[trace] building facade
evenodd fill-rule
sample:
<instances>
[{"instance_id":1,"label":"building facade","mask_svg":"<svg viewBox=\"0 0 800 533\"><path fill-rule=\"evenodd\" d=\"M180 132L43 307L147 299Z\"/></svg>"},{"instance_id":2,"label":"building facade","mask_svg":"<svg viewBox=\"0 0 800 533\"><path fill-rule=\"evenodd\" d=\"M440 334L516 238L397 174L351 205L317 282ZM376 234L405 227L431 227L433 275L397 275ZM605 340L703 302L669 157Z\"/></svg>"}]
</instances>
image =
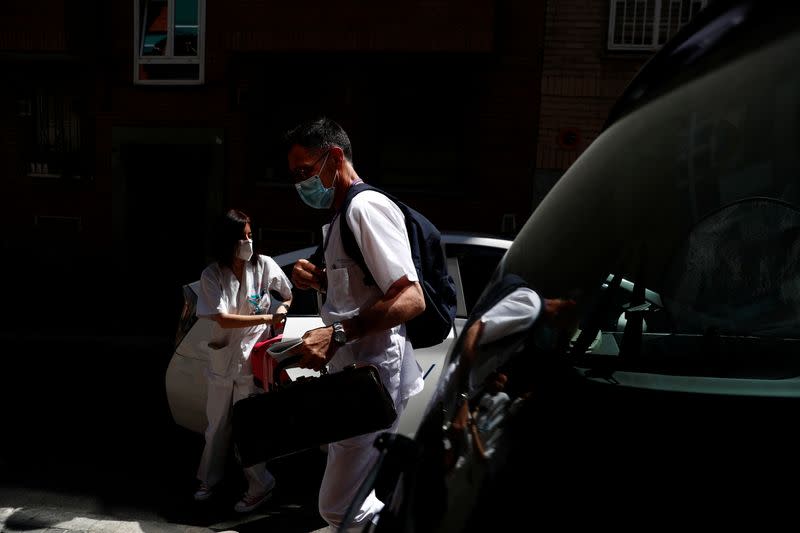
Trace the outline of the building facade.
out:
<instances>
[{"instance_id":1,"label":"building facade","mask_svg":"<svg viewBox=\"0 0 800 533\"><path fill-rule=\"evenodd\" d=\"M6 280L19 276L19 261L25 262L24 283L12 284L12 296L28 312L67 304L53 327L165 333L173 328L182 300L180 286L197 278L207 262L213 219L227 207L236 206L253 216L257 250L272 255L319 242L319 227L330 215L304 207L288 180L282 134L300 120L326 114L341 123L352 137L355 167L367 181L389 190L430 217L441 229L513 236L554 182L599 133L612 103L648 56L706 3L698 0L410 0L401 4L350 0L296 4L257 0L130 0L126 2L43 0L9 0L0 23L0 61L9 82L1 85L0 167L4 204L1 237ZM47 296L32 300L31 290Z\"/></svg>"},{"instance_id":2,"label":"building facade","mask_svg":"<svg viewBox=\"0 0 800 533\"><path fill-rule=\"evenodd\" d=\"M173 330L182 299L180 286L197 278L208 260L208 242L214 218L228 206L240 207L254 218L258 250L272 255L319 241L319 228L329 215L304 207L287 178L282 133L300 120L324 114L341 122L353 138L355 167L365 179L392 192L428 215L441 229L512 234L529 213L536 154L545 3L516 0L421 0L398 3L331 2L282 3L262 0L134 0L125 2L42 0L10 0L0 21L0 61L10 82L0 87L3 125L0 134L3 193L2 240L3 255L30 263L12 295L26 311L60 308L58 321L33 327L162 333ZM7 277L19 274L17 261L3 267ZM28 297L33 288L46 295L46 304Z\"/></svg>"},{"instance_id":3,"label":"building facade","mask_svg":"<svg viewBox=\"0 0 800 533\"><path fill-rule=\"evenodd\" d=\"M707 0L556 0L547 2L541 86L541 100L536 152L536 169L532 206L536 206L564 172L599 134L613 104L642 65L673 35L707 4Z\"/></svg>"}]
</instances>

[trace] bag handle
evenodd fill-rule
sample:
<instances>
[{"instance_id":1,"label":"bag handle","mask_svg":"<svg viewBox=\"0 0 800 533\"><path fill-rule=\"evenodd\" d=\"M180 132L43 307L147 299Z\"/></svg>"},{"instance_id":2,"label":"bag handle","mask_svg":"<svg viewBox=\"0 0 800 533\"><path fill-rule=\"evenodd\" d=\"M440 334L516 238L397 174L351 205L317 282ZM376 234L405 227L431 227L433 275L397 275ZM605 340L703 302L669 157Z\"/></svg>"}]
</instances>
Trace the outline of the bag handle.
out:
<instances>
[{"instance_id":1,"label":"bag handle","mask_svg":"<svg viewBox=\"0 0 800 533\"><path fill-rule=\"evenodd\" d=\"M278 388L281 386L280 381L280 375L283 371L296 365L301 360L302 356L300 355L293 355L287 357L277 364L273 372L273 381L272 388ZM327 374L327 368L323 367L320 372L322 374Z\"/></svg>"}]
</instances>

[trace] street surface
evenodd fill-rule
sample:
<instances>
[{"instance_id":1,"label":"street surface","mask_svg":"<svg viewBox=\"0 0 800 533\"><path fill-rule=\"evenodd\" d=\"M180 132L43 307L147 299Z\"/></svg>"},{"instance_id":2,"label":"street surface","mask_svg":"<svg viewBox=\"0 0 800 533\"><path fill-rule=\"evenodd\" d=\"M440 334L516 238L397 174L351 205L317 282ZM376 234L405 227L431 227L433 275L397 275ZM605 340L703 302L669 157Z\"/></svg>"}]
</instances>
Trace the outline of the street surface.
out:
<instances>
[{"instance_id":1,"label":"street surface","mask_svg":"<svg viewBox=\"0 0 800 533\"><path fill-rule=\"evenodd\" d=\"M325 456L315 449L268 465L278 481L272 500L250 514L236 513L233 508L246 484L231 457L226 479L214 499L201 503L193 501L196 469L204 439L175 425L170 416L164 389L164 373L173 349L172 339L152 337L49 337L39 334L2 334L4 368L0 381L3 428L0 432L0 524L4 531L59 530L74 529L100 531L103 524L120 533L132 531L163 532L178 528L182 531L235 530L243 533L270 531L306 533L325 526L315 507Z\"/></svg>"}]
</instances>

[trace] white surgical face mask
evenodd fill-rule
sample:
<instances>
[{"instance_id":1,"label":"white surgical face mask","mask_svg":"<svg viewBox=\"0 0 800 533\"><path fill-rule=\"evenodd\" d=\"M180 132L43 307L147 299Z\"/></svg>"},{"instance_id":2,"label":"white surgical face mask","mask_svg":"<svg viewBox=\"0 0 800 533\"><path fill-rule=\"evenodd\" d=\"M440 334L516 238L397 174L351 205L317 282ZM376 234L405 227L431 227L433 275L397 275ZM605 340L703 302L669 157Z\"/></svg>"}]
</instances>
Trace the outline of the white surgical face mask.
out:
<instances>
[{"instance_id":1,"label":"white surgical face mask","mask_svg":"<svg viewBox=\"0 0 800 533\"><path fill-rule=\"evenodd\" d=\"M237 249L237 257L245 261L249 261L253 254L253 242L250 238L245 240L240 240Z\"/></svg>"}]
</instances>

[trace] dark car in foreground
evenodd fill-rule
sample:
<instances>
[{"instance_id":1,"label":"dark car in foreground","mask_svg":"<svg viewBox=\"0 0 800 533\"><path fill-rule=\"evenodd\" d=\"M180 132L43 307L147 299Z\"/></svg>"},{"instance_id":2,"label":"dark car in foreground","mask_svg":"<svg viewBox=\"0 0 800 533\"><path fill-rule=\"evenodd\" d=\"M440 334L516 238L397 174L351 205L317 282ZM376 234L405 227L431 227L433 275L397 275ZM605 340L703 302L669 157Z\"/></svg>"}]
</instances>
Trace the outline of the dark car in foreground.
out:
<instances>
[{"instance_id":1,"label":"dark car in foreground","mask_svg":"<svg viewBox=\"0 0 800 533\"><path fill-rule=\"evenodd\" d=\"M565 174L531 216L500 263L482 298L508 273L517 274L544 298L568 297L577 301L577 329L556 343L557 334L540 320L530 330L482 347L472 365L462 354L463 334L450 350L445 371L414 440L385 436L378 444L385 453L373 485L387 504L377 524L377 531L498 531L567 528L576 523L640 529L673 520L733 520L756 509L780 509L800 474L800 441L796 427L800 412L800 67L800 20L797 3L715 0L644 66L615 106L602 133ZM469 386L482 380L489 367L505 378L482 387Z\"/></svg>"}]
</instances>

